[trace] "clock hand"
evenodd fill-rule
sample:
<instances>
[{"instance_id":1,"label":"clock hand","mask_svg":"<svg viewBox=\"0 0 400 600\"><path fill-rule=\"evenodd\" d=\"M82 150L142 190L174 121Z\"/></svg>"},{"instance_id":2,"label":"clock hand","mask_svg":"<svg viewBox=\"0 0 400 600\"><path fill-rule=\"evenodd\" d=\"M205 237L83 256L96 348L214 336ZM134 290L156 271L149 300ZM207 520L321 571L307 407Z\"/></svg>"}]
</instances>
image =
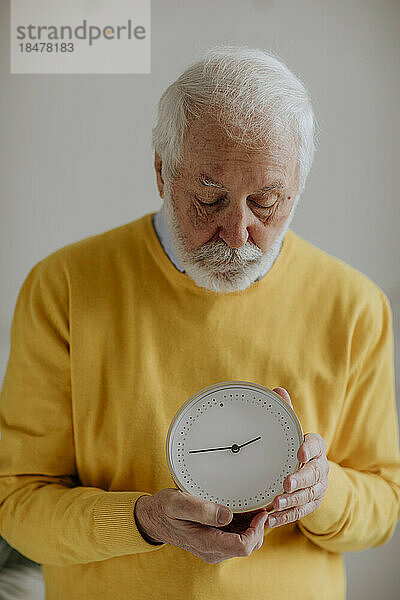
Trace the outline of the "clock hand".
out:
<instances>
[{"instance_id":1,"label":"clock hand","mask_svg":"<svg viewBox=\"0 0 400 600\"><path fill-rule=\"evenodd\" d=\"M233 448L230 445L229 447L225 447L209 449L199 450L192 451L188 451L188 453L192 453L207 452L221 450L225 450Z\"/></svg>"},{"instance_id":2,"label":"clock hand","mask_svg":"<svg viewBox=\"0 0 400 600\"><path fill-rule=\"evenodd\" d=\"M231 445L233 446L208 449L198 450L192 451L188 451L188 453L192 453L207 452L222 450L232 450L232 452L236 453L240 450L239 449L259 439L261 439L261 436L258 437L253 439L239 446L236 444Z\"/></svg>"},{"instance_id":3,"label":"clock hand","mask_svg":"<svg viewBox=\"0 0 400 600\"><path fill-rule=\"evenodd\" d=\"M259 437L255 438L254 439L247 442L239 446L239 448L241 448L262 438L261 437L260 435Z\"/></svg>"}]
</instances>

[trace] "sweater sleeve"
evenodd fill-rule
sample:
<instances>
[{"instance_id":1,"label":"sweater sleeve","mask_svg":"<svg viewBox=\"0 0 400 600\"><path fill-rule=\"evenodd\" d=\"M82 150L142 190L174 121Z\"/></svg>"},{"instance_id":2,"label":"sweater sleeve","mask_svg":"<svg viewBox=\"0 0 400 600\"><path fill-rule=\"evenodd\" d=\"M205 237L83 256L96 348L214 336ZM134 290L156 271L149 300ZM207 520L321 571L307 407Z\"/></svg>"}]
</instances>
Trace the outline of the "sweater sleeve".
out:
<instances>
[{"instance_id":1,"label":"sweater sleeve","mask_svg":"<svg viewBox=\"0 0 400 600\"><path fill-rule=\"evenodd\" d=\"M377 287L378 292L361 312L355 322L348 358L349 373L342 410L333 442L328 450L327 456L329 463L328 488L320 505L315 511L299 520L297 525L306 537L315 544L331 552L359 551L386 543L393 534L400 515L400 459L398 425L394 380L392 315L389 301L383 292Z\"/></svg>"},{"instance_id":2,"label":"sweater sleeve","mask_svg":"<svg viewBox=\"0 0 400 600\"><path fill-rule=\"evenodd\" d=\"M60 566L99 561L124 555L159 550L163 545L151 545L142 536L136 525L134 511L136 500L148 492L140 491L109 491L95 487L82 486L76 469L71 394L70 352L69 335L69 276L64 266L51 255L31 268L19 292L12 321L10 353L0 397L0 532L9 544L29 558L39 563Z\"/></svg>"}]
</instances>

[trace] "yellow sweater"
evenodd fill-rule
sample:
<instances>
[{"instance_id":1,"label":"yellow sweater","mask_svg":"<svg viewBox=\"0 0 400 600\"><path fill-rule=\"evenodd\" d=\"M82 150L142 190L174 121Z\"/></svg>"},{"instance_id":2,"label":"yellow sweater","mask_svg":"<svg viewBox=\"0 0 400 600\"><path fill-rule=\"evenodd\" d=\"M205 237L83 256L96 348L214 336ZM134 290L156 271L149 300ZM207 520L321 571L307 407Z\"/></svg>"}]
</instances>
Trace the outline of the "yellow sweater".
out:
<instances>
[{"instance_id":1,"label":"yellow sweater","mask_svg":"<svg viewBox=\"0 0 400 600\"><path fill-rule=\"evenodd\" d=\"M342 551L359 551L389 541L400 515L400 456L394 387L392 319L388 298L369 278L288 230L280 253L268 274L245 290L221 295L198 287L187 275L178 271L163 251L148 214L135 221L69 245L54 252L32 267L19 292L11 329L11 349L0 400L0 533L8 542L26 556L42 564L48 600L142 600L170 598L176 600L344 599L346 586ZM134 522L134 506L138 496L175 486L166 464L165 441L169 425L178 408L199 389L226 380L244 380L288 390L305 433L317 432L325 439L330 467L328 489L319 508L296 523L266 530L263 546L248 557L234 557L214 566L171 544L152 545L143 539Z\"/></svg>"}]
</instances>

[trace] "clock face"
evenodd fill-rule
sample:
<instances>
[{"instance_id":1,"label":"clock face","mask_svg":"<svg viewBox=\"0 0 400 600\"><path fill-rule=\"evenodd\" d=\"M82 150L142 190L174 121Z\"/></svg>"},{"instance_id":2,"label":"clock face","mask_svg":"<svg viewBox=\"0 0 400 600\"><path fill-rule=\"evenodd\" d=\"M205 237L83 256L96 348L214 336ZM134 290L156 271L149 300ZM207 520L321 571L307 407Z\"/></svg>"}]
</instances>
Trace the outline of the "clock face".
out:
<instances>
[{"instance_id":1,"label":"clock face","mask_svg":"<svg viewBox=\"0 0 400 600\"><path fill-rule=\"evenodd\" d=\"M251 511L269 505L277 495L283 492L283 480L298 469L297 452L304 439L300 422L291 407L276 392L257 384L241 381L233 381L212 385L195 394L178 410L169 428L166 444L167 463L172 476L179 489L200 498L227 506L235 513Z\"/></svg>"}]
</instances>

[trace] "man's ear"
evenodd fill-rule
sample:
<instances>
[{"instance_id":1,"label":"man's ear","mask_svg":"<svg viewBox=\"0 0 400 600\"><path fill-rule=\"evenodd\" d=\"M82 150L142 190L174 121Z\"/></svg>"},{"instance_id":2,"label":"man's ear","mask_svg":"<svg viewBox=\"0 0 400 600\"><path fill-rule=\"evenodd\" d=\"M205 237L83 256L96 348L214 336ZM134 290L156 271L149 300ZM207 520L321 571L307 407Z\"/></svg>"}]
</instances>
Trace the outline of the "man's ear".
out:
<instances>
[{"instance_id":1,"label":"man's ear","mask_svg":"<svg viewBox=\"0 0 400 600\"><path fill-rule=\"evenodd\" d=\"M164 194L164 180L162 176L162 160L160 156L155 151L155 156L154 165L156 173L157 182L157 186L159 191L160 197L163 198Z\"/></svg>"}]
</instances>

